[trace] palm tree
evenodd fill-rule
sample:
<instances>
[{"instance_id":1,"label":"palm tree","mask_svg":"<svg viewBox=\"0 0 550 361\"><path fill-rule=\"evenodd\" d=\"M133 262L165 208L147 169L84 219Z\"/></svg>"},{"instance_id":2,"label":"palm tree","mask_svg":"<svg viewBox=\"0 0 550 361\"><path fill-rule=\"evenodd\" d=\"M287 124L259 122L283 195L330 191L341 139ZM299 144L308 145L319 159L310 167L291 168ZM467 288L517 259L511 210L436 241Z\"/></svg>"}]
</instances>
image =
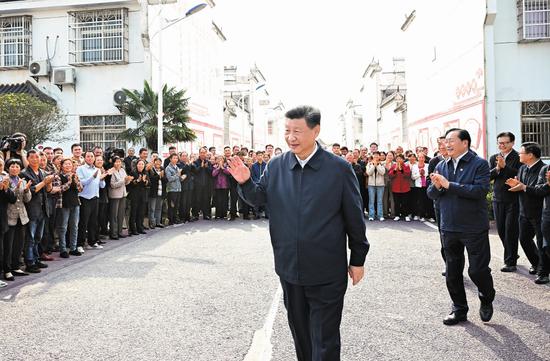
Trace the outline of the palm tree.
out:
<instances>
[{"instance_id":1,"label":"palm tree","mask_svg":"<svg viewBox=\"0 0 550 361\"><path fill-rule=\"evenodd\" d=\"M137 125L136 128L129 128L119 134L118 138L129 141L133 143L139 143L144 141L149 149L157 150L157 114L158 94L153 91L147 81L144 81L144 91L122 89L126 95L126 101L122 104L117 106L121 113L136 121ZM175 87L168 88L166 84L163 88L163 108L164 112L163 125L163 139L165 143L187 142L195 140L196 136L193 131L186 125L190 119L188 115L189 111L188 104L189 98L185 98L185 90L176 90Z\"/></svg>"}]
</instances>

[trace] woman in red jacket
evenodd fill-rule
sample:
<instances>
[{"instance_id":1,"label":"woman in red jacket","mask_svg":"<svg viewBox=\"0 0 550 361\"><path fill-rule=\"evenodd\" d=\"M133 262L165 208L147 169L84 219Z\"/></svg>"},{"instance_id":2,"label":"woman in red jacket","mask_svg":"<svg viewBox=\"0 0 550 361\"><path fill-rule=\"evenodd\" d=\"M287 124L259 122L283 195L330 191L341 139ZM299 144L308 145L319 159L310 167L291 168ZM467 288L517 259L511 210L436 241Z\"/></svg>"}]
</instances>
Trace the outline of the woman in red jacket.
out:
<instances>
[{"instance_id":1,"label":"woman in red jacket","mask_svg":"<svg viewBox=\"0 0 550 361\"><path fill-rule=\"evenodd\" d=\"M392 189L395 205L395 216L394 221L399 221L403 216L408 223L410 221L408 201L409 203L409 196L411 189L411 169L405 162L404 154L398 154L396 157L396 163L389 169L389 176L392 181Z\"/></svg>"}]
</instances>

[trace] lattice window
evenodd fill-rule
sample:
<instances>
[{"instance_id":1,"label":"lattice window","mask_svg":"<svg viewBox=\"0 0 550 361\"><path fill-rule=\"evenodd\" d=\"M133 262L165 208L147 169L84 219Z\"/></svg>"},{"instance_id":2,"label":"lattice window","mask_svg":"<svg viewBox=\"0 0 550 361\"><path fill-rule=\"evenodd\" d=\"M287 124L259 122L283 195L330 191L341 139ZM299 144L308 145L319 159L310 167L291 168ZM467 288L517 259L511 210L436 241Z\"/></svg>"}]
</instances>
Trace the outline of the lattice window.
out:
<instances>
[{"instance_id":1,"label":"lattice window","mask_svg":"<svg viewBox=\"0 0 550 361\"><path fill-rule=\"evenodd\" d=\"M523 142L536 142L542 147L542 156L546 158L550 158L550 101L536 101L532 102L522 102L522 117L521 122L522 138Z\"/></svg>"},{"instance_id":2,"label":"lattice window","mask_svg":"<svg viewBox=\"0 0 550 361\"><path fill-rule=\"evenodd\" d=\"M104 149L111 147L126 149L126 141L117 139L119 134L126 129L126 119L124 115L108 115L104 116L80 116L80 142L84 150L92 149L95 146L100 146Z\"/></svg>"},{"instance_id":3,"label":"lattice window","mask_svg":"<svg viewBox=\"0 0 550 361\"><path fill-rule=\"evenodd\" d=\"M112 64L128 63L128 11L125 7L118 9L112 9L88 11L69 12L69 48L70 64L77 65Z\"/></svg>"},{"instance_id":4,"label":"lattice window","mask_svg":"<svg viewBox=\"0 0 550 361\"><path fill-rule=\"evenodd\" d=\"M550 0L518 0L517 4L518 12L518 33L520 40L541 40L545 39L550 40Z\"/></svg>"},{"instance_id":5,"label":"lattice window","mask_svg":"<svg viewBox=\"0 0 550 361\"><path fill-rule=\"evenodd\" d=\"M32 20L31 16L15 16L13 17L0 17L0 68L17 68L28 67L32 54L31 49L32 39L31 32Z\"/></svg>"}]
</instances>

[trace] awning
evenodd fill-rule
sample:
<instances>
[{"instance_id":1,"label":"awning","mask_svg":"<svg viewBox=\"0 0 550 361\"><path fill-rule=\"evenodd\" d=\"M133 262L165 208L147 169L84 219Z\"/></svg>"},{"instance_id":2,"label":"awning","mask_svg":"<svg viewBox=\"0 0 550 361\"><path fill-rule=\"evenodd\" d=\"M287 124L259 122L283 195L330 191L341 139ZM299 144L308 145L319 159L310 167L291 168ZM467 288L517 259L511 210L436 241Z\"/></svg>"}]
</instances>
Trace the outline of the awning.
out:
<instances>
[{"instance_id":1,"label":"awning","mask_svg":"<svg viewBox=\"0 0 550 361\"><path fill-rule=\"evenodd\" d=\"M43 92L35 85L31 81L27 80L25 83L11 84L0 84L0 95L5 94L27 94L37 98L42 101L52 104L57 104L56 100L47 95Z\"/></svg>"}]
</instances>

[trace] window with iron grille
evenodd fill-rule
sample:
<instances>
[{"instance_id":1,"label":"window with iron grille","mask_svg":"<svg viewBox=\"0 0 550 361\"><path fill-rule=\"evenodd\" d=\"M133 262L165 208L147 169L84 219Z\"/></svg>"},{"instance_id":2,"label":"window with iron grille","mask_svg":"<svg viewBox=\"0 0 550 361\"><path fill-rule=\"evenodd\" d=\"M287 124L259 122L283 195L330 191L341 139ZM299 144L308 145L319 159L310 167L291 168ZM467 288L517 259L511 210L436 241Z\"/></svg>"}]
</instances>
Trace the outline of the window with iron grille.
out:
<instances>
[{"instance_id":1,"label":"window with iron grille","mask_svg":"<svg viewBox=\"0 0 550 361\"><path fill-rule=\"evenodd\" d=\"M550 0L517 0L518 18L518 33L520 41L522 40L526 41L533 40L550 40Z\"/></svg>"},{"instance_id":2,"label":"window with iron grille","mask_svg":"<svg viewBox=\"0 0 550 361\"><path fill-rule=\"evenodd\" d=\"M74 65L119 64L128 62L128 11L125 7L118 9L110 9L89 11L69 12L69 62Z\"/></svg>"},{"instance_id":3,"label":"window with iron grille","mask_svg":"<svg viewBox=\"0 0 550 361\"><path fill-rule=\"evenodd\" d=\"M28 67L31 56L31 42L32 38L31 33L32 20L31 16L14 16L12 17L0 17L0 68L21 68Z\"/></svg>"},{"instance_id":4,"label":"window with iron grille","mask_svg":"<svg viewBox=\"0 0 550 361\"><path fill-rule=\"evenodd\" d=\"M107 115L103 116L80 116L80 142L84 150L92 149L95 146L100 146L104 149L111 147L126 149L126 141L117 139L119 134L126 129L126 119L124 115Z\"/></svg>"},{"instance_id":5,"label":"window with iron grille","mask_svg":"<svg viewBox=\"0 0 550 361\"><path fill-rule=\"evenodd\" d=\"M545 158L550 158L550 101L536 101L532 102L523 102L522 107L521 126L523 142L536 142L541 146L542 152L542 156Z\"/></svg>"}]
</instances>

